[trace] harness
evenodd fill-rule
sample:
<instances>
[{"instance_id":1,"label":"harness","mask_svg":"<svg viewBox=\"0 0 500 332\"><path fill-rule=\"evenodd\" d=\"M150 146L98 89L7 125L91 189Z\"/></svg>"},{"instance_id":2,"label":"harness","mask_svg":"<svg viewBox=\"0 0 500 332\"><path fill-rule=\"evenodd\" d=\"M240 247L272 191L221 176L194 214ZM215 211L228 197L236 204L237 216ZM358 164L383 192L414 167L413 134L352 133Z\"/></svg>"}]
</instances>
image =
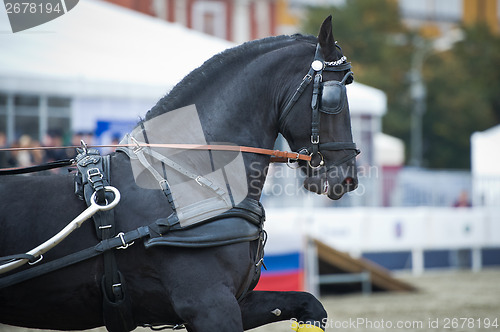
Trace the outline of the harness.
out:
<instances>
[{"instance_id":1,"label":"harness","mask_svg":"<svg viewBox=\"0 0 500 332\"><path fill-rule=\"evenodd\" d=\"M150 224L125 233L117 230L112 209L107 207L110 201L115 205L121 194L109 184L110 156L100 156L98 149L88 149L85 145L78 150L79 154L75 159L78 172L75 178L75 194L92 208L92 214L87 213L81 222L93 215L97 237L101 241L94 246L49 262L0 278L0 289L14 285L103 254L104 272L101 281L101 288L103 295L103 315L106 328L112 332L130 331L138 326L133 320L131 298L127 296L125 280L118 269L115 257L116 249L126 249L139 239L144 239L146 248L162 245L193 247L206 247L258 240L256 249L254 266L245 284L237 295L240 300L248 291L263 262L263 250L266 238L263 228L265 217L264 210L260 202L248 198L233 208L190 227L182 227L174 213L166 218L161 218ZM0 268L12 264L19 266L27 261L34 262L43 259L33 250L26 254L13 255L0 258ZM229 218L235 218L238 222L222 222ZM186 242L185 237L193 237L192 242ZM213 236L215 231L219 232L218 236ZM98 208L105 205L106 210ZM168 199L168 189L165 193Z\"/></svg>"},{"instance_id":2,"label":"harness","mask_svg":"<svg viewBox=\"0 0 500 332\"><path fill-rule=\"evenodd\" d=\"M356 157L361 152L356 148L356 144L352 142L329 142L321 143L319 131L320 127L320 112L328 114L339 114L344 108L347 103L347 98L345 85L353 82L353 74L351 64L347 62L345 56L336 61L330 62L326 62L323 57L319 43L316 48L314 59L308 72L304 77L298 88L287 103L279 118L279 127L282 133L287 121L287 117L309 84L313 81L313 93L311 103L312 116L311 119L311 128L310 147L300 149L298 153L307 155L311 158L307 161L310 168L316 169L324 166L325 162L321 151L353 150L353 152L340 160L331 165L327 168L327 172L332 168L342 164ZM331 81L323 82L323 71L338 72L348 71L341 81ZM319 161L315 165L314 157L319 156ZM336 48L341 48L336 43Z\"/></svg>"},{"instance_id":3,"label":"harness","mask_svg":"<svg viewBox=\"0 0 500 332\"><path fill-rule=\"evenodd\" d=\"M247 198L237 205L231 204L232 208L221 213L216 208L213 214L199 216L199 211L182 211L175 203L166 177L161 175L148 161L146 154L192 179L221 197L224 190L216 186L204 177L191 172L162 155L152 150L143 148L152 146L185 149L236 151L270 155L277 161L307 161L309 166L314 169L324 166L325 162L321 151L352 150L350 154L326 168L326 171L351 159L356 157L359 151L353 142L320 142L320 112L328 114L338 114L344 109L347 102L345 85L352 82L351 66L344 57L334 62L325 62L318 43L314 59L309 70L285 107L279 118L279 125L282 133L287 121L287 117L308 85L313 82L311 130L311 146L295 152L287 152L240 146L172 144L152 144L142 143L132 140L124 144L120 144L121 150L131 158L137 158L158 182L174 212L168 217L159 219L150 224L125 233L119 232L115 224L113 208L119 201L119 191L110 185L110 156L100 156L98 149L90 149L85 145L78 149L78 156L74 159L26 169L0 170L0 175L15 174L37 171L76 164L78 170L75 180L75 193L80 199L85 200L89 208L66 227L64 234L57 234L57 241L61 241L88 218L93 217L97 236L99 242L94 246L69 255L23 271L0 278L0 289L14 285L99 255L103 255L104 271L101 282L103 297L103 310L104 322L108 330L114 332L131 331L137 326L133 320L130 299L127 295L125 281L118 269L114 249L126 249L139 239L144 239L146 248L159 245L207 247L211 246L258 240L255 255L255 263L247 281L237 295L238 299L243 298L250 288L263 263L263 250L266 240L266 234L262 227L266 216L260 202ZM36 263L42 259L42 254L58 243L48 245L44 244L25 254L0 257L0 274L28 262ZM323 71L341 72L348 71L341 81L322 81ZM183 212L185 216L193 215L196 222L181 226L179 217ZM241 221L237 228L234 223L222 223L229 218ZM193 240L192 244L182 239L191 231ZM214 229L221 234L216 240L213 239ZM320 157L317 163L312 159Z\"/></svg>"},{"instance_id":4,"label":"harness","mask_svg":"<svg viewBox=\"0 0 500 332\"><path fill-rule=\"evenodd\" d=\"M105 325L109 331L129 331L135 328L135 324L133 320L130 298L126 293L125 288L125 280L119 270L115 256L115 251L109 250L102 252L104 268L104 274L101 279L101 289L103 296L103 315ZM91 197L95 195L96 203L101 205L105 204L109 200L113 200L113 195L104 189L110 186L110 155L102 157L97 149L88 149L83 143L81 148L77 150L78 154L75 160L78 172L75 178L75 193L77 197L85 201L89 207L92 202ZM117 236L122 240L123 233L118 233L115 221L114 213L114 209L106 211L98 211L93 216L96 233L98 240L108 240ZM125 249L130 245L123 242L121 248Z\"/></svg>"}]
</instances>

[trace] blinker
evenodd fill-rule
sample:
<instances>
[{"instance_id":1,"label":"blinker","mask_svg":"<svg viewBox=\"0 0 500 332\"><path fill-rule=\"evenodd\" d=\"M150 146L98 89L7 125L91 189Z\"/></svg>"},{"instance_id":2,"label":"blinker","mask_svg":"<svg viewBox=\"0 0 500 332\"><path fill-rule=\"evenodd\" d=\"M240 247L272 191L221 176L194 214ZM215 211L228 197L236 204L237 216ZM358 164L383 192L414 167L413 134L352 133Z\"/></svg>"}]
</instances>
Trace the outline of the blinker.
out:
<instances>
[{"instance_id":1,"label":"blinker","mask_svg":"<svg viewBox=\"0 0 500 332\"><path fill-rule=\"evenodd\" d=\"M339 114L344 108L347 102L346 87L346 82L351 76L353 72L348 72L341 81L327 81L321 83L321 95L319 109L321 112L329 114Z\"/></svg>"}]
</instances>

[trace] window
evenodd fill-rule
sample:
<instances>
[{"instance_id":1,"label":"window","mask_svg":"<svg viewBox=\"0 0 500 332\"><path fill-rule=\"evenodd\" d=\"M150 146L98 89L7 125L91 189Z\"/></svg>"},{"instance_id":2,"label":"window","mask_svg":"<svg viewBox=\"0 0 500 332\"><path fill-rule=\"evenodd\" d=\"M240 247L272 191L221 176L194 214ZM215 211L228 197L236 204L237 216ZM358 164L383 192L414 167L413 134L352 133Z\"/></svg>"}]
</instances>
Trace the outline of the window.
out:
<instances>
[{"instance_id":1,"label":"window","mask_svg":"<svg viewBox=\"0 0 500 332\"><path fill-rule=\"evenodd\" d=\"M59 132L63 137L68 144L70 140L71 120L71 99L63 97L47 97L47 113L46 128L42 128L42 131L47 132Z\"/></svg>"},{"instance_id":2,"label":"window","mask_svg":"<svg viewBox=\"0 0 500 332\"><path fill-rule=\"evenodd\" d=\"M429 0L425 1L405 0L400 0L399 4L402 15L406 18L413 18L423 20L448 21L455 22L460 20L462 16L462 0Z\"/></svg>"},{"instance_id":3,"label":"window","mask_svg":"<svg viewBox=\"0 0 500 332\"><path fill-rule=\"evenodd\" d=\"M198 1L194 3L192 15L193 29L221 38L226 39L226 8L225 3L218 1Z\"/></svg>"},{"instance_id":4,"label":"window","mask_svg":"<svg viewBox=\"0 0 500 332\"><path fill-rule=\"evenodd\" d=\"M42 141L45 134L49 131L57 131L65 135L69 135L71 128L71 98L63 97L51 97L35 95L27 95L23 94L9 95L5 93L0 93L0 132L5 132L10 144L23 135L27 135L36 141Z\"/></svg>"},{"instance_id":5,"label":"window","mask_svg":"<svg viewBox=\"0 0 500 332\"><path fill-rule=\"evenodd\" d=\"M14 129L15 137L18 138L24 135L29 135L33 140L38 140L40 136L39 125L39 114L40 98L35 95L14 95Z\"/></svg>"},{"instance_id":6,"label":"window","mask_svg":"<svg viewBox=\"0 0 500 332\"><path fill-rule=\"evenodd\" d=\"M0 93L0 132L6 134L7 132L7 95Z\"/></svg>"}]
</instances>

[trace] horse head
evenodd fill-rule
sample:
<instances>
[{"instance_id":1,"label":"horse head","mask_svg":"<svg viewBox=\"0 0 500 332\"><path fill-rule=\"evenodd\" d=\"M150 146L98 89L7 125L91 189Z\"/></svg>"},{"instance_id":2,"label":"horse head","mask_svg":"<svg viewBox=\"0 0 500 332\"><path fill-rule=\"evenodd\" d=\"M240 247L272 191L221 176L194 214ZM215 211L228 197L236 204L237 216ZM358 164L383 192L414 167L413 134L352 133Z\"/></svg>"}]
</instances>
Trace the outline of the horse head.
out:
<instances>
[{"instance_id":1,"label":"horse head","mask_svg":"<svg viewBox=\"0 0 500 332\"><path fill-rule=\"evenodd\" d=\"M336 43L332 33L332 23L330 15L322 24L319 35L314 60L309 56L302 56L310 69L299 85L295 81L284 83L288 93L285 97L279 120L280 131L287 140L292 150L312 156L309 163L299 162L301 168L306 175L304 186L307 190L320 194L326 194L330 199L339 200L344 194L357 188L358 183L356 163L355 158L359 152L352 140L349 106L347 100L345 85L352 82L352 76L351 67L341 49ZM304 63L299 67L291 66L297 76L304 75Z\"/></svg>"}]
</instances>

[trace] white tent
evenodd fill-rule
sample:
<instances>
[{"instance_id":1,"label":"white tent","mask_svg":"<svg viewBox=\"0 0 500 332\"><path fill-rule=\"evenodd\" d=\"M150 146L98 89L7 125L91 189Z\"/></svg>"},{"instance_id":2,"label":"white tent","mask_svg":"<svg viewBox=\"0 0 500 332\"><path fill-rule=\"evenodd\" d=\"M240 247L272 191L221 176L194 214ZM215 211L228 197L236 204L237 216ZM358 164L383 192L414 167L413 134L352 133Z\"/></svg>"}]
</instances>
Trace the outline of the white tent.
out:
<instances>
[{"instance_id":1,"label":"white tent","mask_svg":"<svg viewBox=\"0 0 500 332\"><path fill-rule=\"evenodd\" d=\"M500 125L498 125L482 132L476 132L471 135L471 165L473 176L496 176L500 177L500 155L499 151L500 143Z\"/></svg>"},{"instance_id":2,"label":"white tent","mask_svg":"<svg viewBox=\"0 0 500 332\"><path fill-rule=\"evenodd\" d=\"M499 151L500 141L500 125L498 125L482 132L476 132L471 135L471 166L473 181L473 201L474 205L481 205L500 206L500 155Z\"/></svg>"},{"instance_id":3,"label":"white tent","mask_svg":"<svg viewBox=\"0 0 500 332\"><path fill-rule=\"evenodd\" d=\"M347 94L349 102L349 107L351 114L355 115L358 114L368 114L380 117L385 114L387 107L387 99L386 95L383 91L354 81L352 84L347 86Z\"/></svg>"},{"instance_id":4,"label":"white tent","mask_svg":"<svg viewBox=\"0 0 500 332\"><path fill-rule=\"evenodd\" d=\"M109 3L92 0L79 1L75 8L59 18L34 28L13 34L8 32L10 28L6 11L0 11L0 43L2 50L0 54L0 90L9 92L54 93L76 96L101 96L149 98L159 98L184 76L213 55L233 45L232 43L126 9Z\"/></svg>"},{"instance_id":5,"label":"white tent","mask_svg":"<svg viewBox=\"0 0 500 332\"><path fill-rule=\"evenodd\" d=\"M380 132L375 134L374 142L375 148L375 164L381 166L404 166L405 149L403 140Z\"/></svg>"}]
</instances>

